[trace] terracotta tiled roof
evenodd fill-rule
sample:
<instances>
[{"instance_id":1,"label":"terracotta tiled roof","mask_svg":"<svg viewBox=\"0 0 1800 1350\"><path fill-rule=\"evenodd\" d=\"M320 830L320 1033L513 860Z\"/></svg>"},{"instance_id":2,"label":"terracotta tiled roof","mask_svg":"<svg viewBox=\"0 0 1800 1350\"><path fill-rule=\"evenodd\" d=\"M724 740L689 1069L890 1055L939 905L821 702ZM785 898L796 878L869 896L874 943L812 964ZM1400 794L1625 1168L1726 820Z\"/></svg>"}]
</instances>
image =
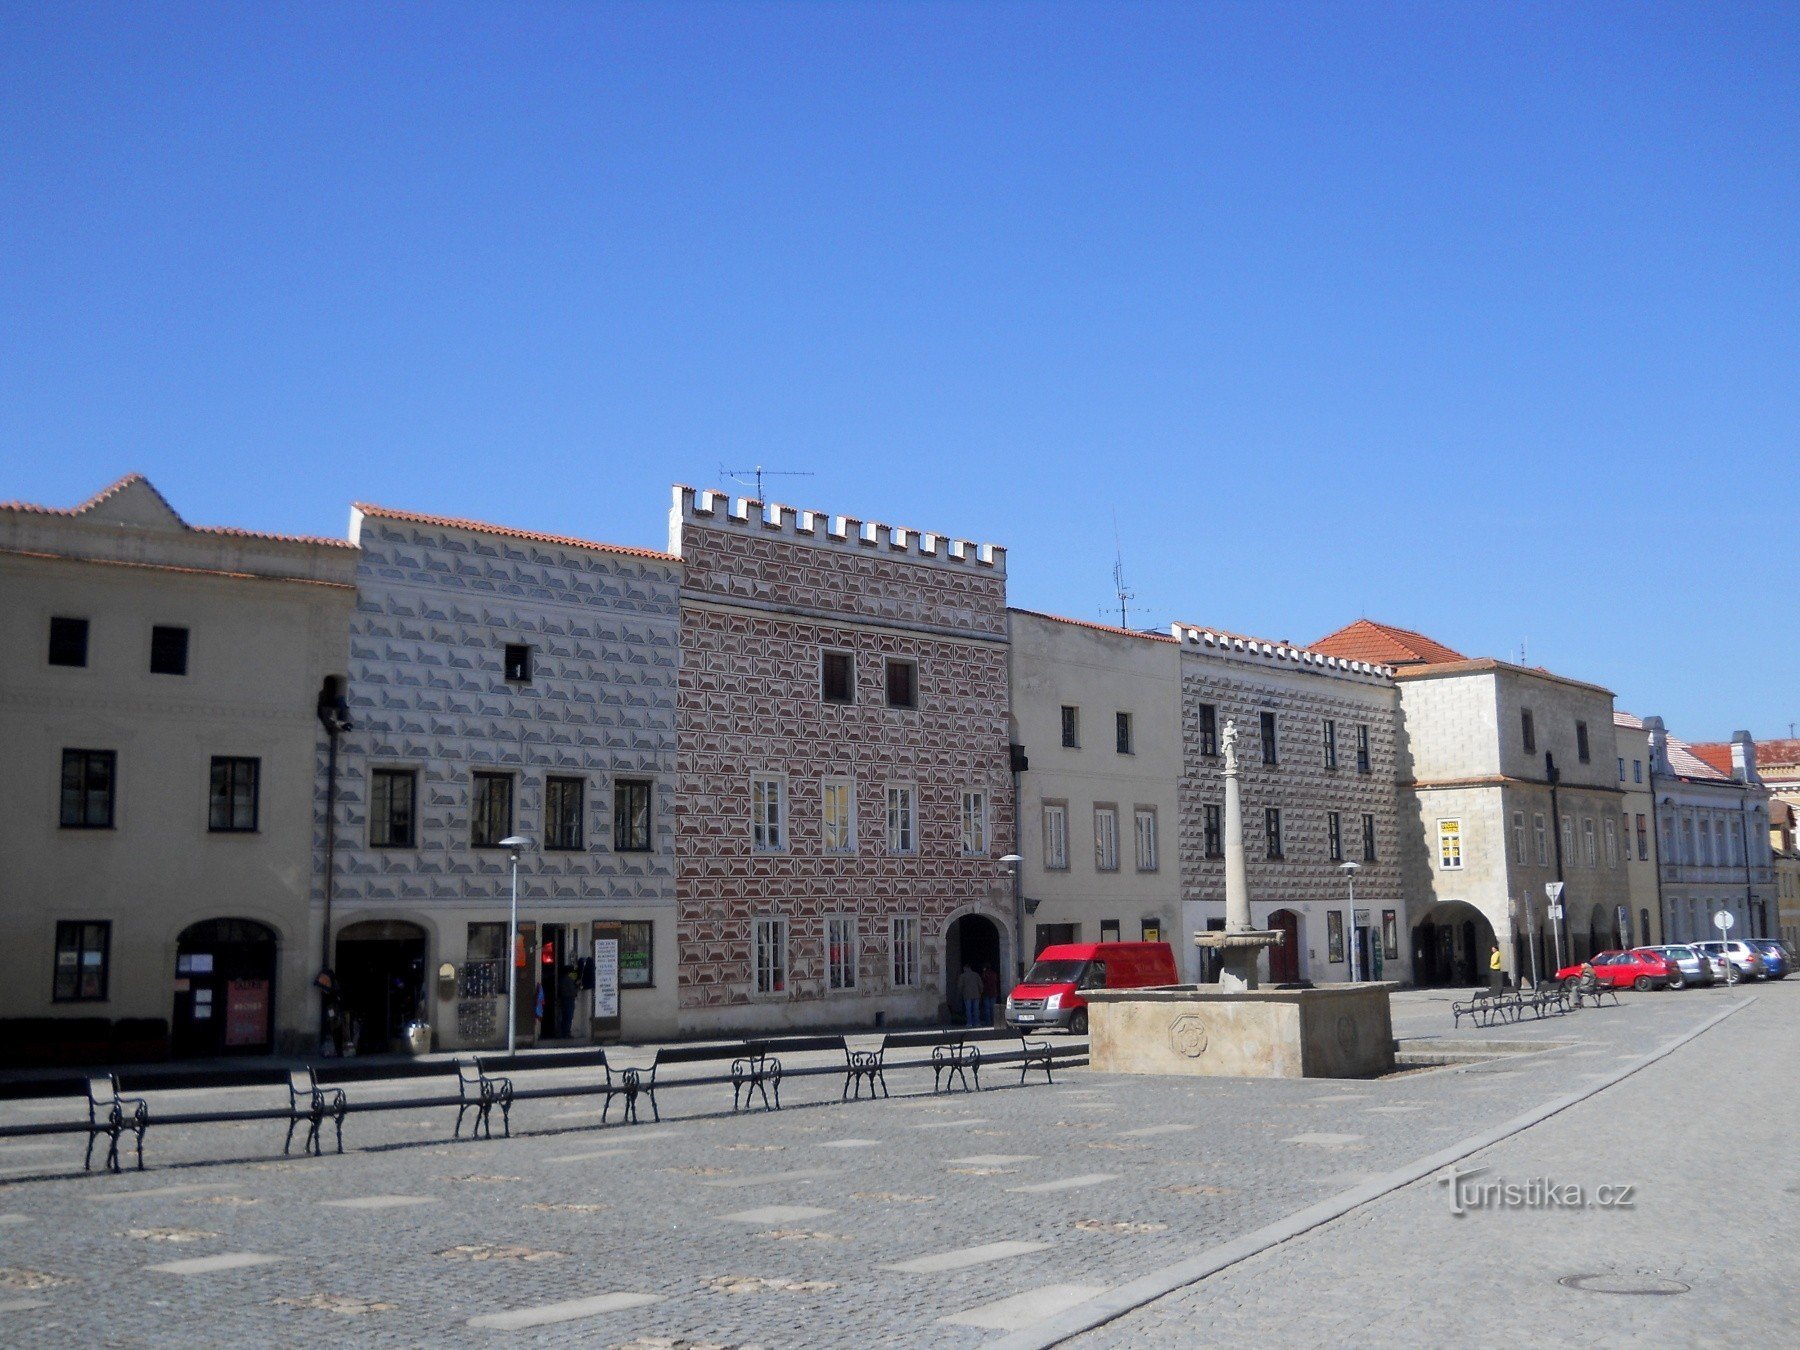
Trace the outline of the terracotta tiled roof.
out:
<instances>
[{"instance_id":1,"label":"terracotta tiled roof","mask_svg":"<svg viewBox=\"0 0 1800 1350\"><path fill-rule=\"evenodd\" d=\"M1015 613L1054 622L1088 629L1109 634L1165 643L1175 643L1175 639L1171 635L1121 628L1116 626L1065 617L1018 607L1009 607L1009 613Z\"/></svg>"},{"instance_id":2,"label":"terracotta tiled roof","mask_svg":"<svg viewBox=\"0 0 1800 1350\"><path fill-rule=\"evenodd\" d=\"M1463 655L1420 633L1361 618L1312 644L1309 650L1342 658L1398 667L1423 663L1446 663L1464 660Z\"/></svg>"},{"instance_id":3,"label":"terracotta tiled roof","mask_svg":"<svg viewBox=\"0 0 1800 1350\"><path fill-rule=\"evenodd\" d=\"M1784 766L1800 766L1800 738L1774 738L1755 740L1758 775L1769 769ZM1722 762L1728 771L1730 762L1730 743L1697 743L1693 747L1696 754L1716 765Z\"/></svg>"},{"instance_id":4,"label":"terracotta tiled roof","mask_svg":"<svg viewBox=\"0 0 1800 1350\"><path fill-rule=\"evenodd\" d=\"M1668 759L1673 772L1683 778L1707 781L1733 781L1729 746L1723 747L1725 754L1723 764L1718 764L1711 756L1703 757L1696 753L1697 748L1670 735L1668 739Z\"/></svg>"},{"instance_id":5,"label":"terracotta tiled roof","mask_svg":"<svg viewBox=\"0 0 1800 1350\"><path fill-rule=\"evenodd\" d=\"M59 517L78 517L90 512L129 487L140 484L169 510L170 515L186 529L197 534L344 548L355 547L346 540L316 536L280 534L245 530L231 527L196 526L188 524L144 475L131 472L79 505L71 508L58 508L17 501L0 503L0 510Z\"/></svg>"},{"instance_id":6,"label":"terracotta tiled roof","mask_svg":"<svg viewBox=\"0 0 1800 1350\"><path fill-rule=\"evenodd\" d=\"M1710 768L1727 777L1731 777L1732 769L1731 747L1729 743L1699 743L1685 746L1691 755Z\"/></svg>"},{"instance_id":7,"label":"terracotta tiled roof","mask_svg":"<svg viewBox=\"0 0 1800 1350\"><path fill-rule=\"evenodd\" d=\"M515 529L467 519L442 517L390 508L359 502L353 508L367 517L395 520L437 527L459 529L533 542L573 547L596 551L644 558L662 562L680 562L677 556L663 552Z\"/></svg>"}]
</instances>

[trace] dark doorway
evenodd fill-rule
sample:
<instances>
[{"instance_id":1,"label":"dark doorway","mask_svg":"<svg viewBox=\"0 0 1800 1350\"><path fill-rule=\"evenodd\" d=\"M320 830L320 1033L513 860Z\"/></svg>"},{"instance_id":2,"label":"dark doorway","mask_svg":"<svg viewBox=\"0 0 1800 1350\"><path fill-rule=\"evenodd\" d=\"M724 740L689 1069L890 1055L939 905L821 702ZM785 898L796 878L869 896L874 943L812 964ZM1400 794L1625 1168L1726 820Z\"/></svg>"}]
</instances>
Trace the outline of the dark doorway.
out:
<instances>
[{"instance_id":1,"label":"dark doorway","mask_svg":"<svg viewBox=\"0 0 1800 1350\"><path fill-rule=\"evenodd\" d=\"M215 919L191 925L179 936L171 1028L171 1053L177 1058L240 1054L267 1054L272 1048L273 1002L277 947L275 932L259 922L239 919Z\"/></svg>"},{"instance_id":2,"label":"dark doorway","mask_svg":"<svg viewBox=\"0 0 1800 1350\"><path fill-rule=\"evenodd\" d=\"M573 965L575 957L571 945L573 928L560 924L544 924L537 965L544 1006L538 1033L539 1039L564 1039L573 1035L573 1018L578 1000L577 983L572 975L565 976L565 970Z\"/></svg>"},{"instance_id":3,"label":"dark doorway","mask_svg":"<svg viewBox=\"0 0 1800 1350\"><path fill-rule=\"evenodd\" d=\"M1048 946L1071 944L1078 941L1078 927L1073 924L1037 924L1035 931L1035 941L1033 959Z\"/></svg>"},{"instance_id":4,"label":"dark doorway","mask_svg":"<svg viewBox=\"0 0 1800 1350\"><path fill-rule=\"evenodd\" d=\"M1487 958L1495 937L1488 919L1467 902L1451 901L1435 904L1413 929L1414 983L1419 987L1470 986L1487 981ZM1359 951L1366 931L1371 949L1374 941L1370 930L1358 930ZM1369 953L1371 963L1363 969L1373 971L1373 951Z\"/></svg>"},{"instance_id":5,"label":"dark doorway","mask_svg":"<svg viewBox=\"0 0 1800 1350\"><path fill-rule=\"evenodd\" d=\"M425 968L426 942L424 931L411 923L392 921L367 921L351 925L340 932L336 947L336 969L346 1010L353 1023L357 1053L384 1053L402 1048L399 1043L405 1025L421 1017Z\"/></svg>"},{"instance_id":6,"label":"dark doorway","mask_svg":"<svg viewBox=\"0 0 1800 1350\"><path fill-rule=\"evenodd\" d=\"M1354 942L1356 961L1353 973L1358 980L1367 981L1378 979L1379 975L1374 966L1374 954L1371 941L1372 930L1367 924L1354 927Z\"/></svg>"},{"instance_id":7,"label":"dark doorway","mask_svg":"<svg viewBox=\"0 0 1800 1350\"><path fill-rule=\"evenodd\" d=\"M1292 911L1281 909L1270 913L1268 921L1269 930L1284 933L1282 941L1269 949L1270 981L1277 984L1296 982L1299 978L1299 916Z\"/></svg>"},{"instance_id":8,"label":"dark doorway","mask_svg":"<svg viewBox=\"0 0 1800 1350\"><path fill-rule=\"evenodd\" d=\"M958 985L965 968L970 968L981 974L991 970L997 974L1002 968L999 930L993 921L981 915L967 915L952 922L946 937L945 999L953 1014L960 1014L963 1004Z\"/></svg>"},{"instance_id":9,"label":"dark doorway","mask_svg":"<svg viewBox=\"0 0 1800 1350\"><path fill-rule=\"evenodd\" d=\"M1426 921L1416 926L1413 936L1414 950L1414 984L1420 988L1437 986L1440 982L1438 967L1438 951L1435 925Z\"/></svg>"}]
</instances>

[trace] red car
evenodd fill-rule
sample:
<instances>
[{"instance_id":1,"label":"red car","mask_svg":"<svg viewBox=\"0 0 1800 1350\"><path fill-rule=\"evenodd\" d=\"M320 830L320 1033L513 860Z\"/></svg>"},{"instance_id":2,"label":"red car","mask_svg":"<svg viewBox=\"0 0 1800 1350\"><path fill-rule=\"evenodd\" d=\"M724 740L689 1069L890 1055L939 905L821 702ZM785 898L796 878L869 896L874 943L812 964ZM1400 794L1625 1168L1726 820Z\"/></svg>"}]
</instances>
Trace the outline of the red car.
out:
<instances>
[{"instance_id":1,"label":"red car","mask_svg":"<svg viewBox=\"0 0 1800 1350\"><path fill-rule=\"evenodd\" d=\"M1641 991L1668 987L1672 972L1671 965L1655 952L1641 949L1629 951L1602 951L1590 959L1599 980L1615 988L1628 987ZM1582 966L1578 964L1559 969L1555 975L1559 981L1572 982L1582 974Z\"/></svg>"}]
</instances>

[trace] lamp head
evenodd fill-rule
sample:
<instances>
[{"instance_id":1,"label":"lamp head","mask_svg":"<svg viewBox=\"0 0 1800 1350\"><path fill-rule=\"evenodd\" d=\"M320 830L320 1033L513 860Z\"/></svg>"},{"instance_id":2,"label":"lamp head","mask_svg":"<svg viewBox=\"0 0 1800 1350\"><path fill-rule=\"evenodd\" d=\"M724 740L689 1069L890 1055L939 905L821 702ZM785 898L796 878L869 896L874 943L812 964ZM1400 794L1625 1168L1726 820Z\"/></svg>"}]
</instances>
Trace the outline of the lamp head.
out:
<instances>
[{"instance_id":1,"label":"lamp head","mask_svg":"<svg viewBox=\"0 0 1800 1350\"><path fill-rule=\"evenodd\" d=\"M509 850L513 861L517 861L522 851L529 849L533 846L533 842L529 837L515 835L502 839L499 843L500 847Z\"/></svg>"},{"instance_id":2,"label":"lamp head","mask_svg":"<svg viewBox=\"0 0 1800 1350\"><path fill-rule=\"evenodd\" d=\"M1017 868L1023 862L1022 855L1015 853L1009 853L1001 856L998 860L1001 864L1009 869Z\"/></svg>"},{"instance_id":3,"label":"lamp head","mask_svg":"<svg viewBox=\"0 0 1800 1350\"><path fill-rule=\"evenodd\" d=\"M1348 860L1340 864L1340 870L1348 877L1353 878L1360 870L1361 865L1357 862Z\"/></svg>"}]
</instances>

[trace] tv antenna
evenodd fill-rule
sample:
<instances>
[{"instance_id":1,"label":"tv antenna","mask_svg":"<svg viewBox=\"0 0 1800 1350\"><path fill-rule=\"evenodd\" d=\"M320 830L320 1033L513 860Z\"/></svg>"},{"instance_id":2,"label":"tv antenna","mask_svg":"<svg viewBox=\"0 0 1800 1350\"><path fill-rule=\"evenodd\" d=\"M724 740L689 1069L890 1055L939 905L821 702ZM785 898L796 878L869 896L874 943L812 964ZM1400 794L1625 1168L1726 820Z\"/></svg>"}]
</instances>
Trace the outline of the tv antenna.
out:
<instances>
[{"instance_id":1,"label":"tv antenna","mask_svg":"<svg viewBox=\"0 0 1800 1350\"><path fill-rule=\"evenodd\" d=\"M753 485L757 501L763 501L763 481L765 477L788 476L816 476L812 471L780 471L766 470L761 464L749 469L735 471L725 470L721 464L719 472L721 476L748 487Z\"/></svg>"},{"instance_id":2,"label":"tv antenna","mask_svg":"<svg viewBox=\"0 0 1800 1350\"><path fill-rule=\"evenodd\" d=\"M1128 602L1135 598L1135 593L1127 589L1124 578L1122 558L1122 551L1115 508L1113 515L1115 531L1115 562L1112 573L1119 614L1119 628L1128 629Z\"/></svg>"}]
</instances>

